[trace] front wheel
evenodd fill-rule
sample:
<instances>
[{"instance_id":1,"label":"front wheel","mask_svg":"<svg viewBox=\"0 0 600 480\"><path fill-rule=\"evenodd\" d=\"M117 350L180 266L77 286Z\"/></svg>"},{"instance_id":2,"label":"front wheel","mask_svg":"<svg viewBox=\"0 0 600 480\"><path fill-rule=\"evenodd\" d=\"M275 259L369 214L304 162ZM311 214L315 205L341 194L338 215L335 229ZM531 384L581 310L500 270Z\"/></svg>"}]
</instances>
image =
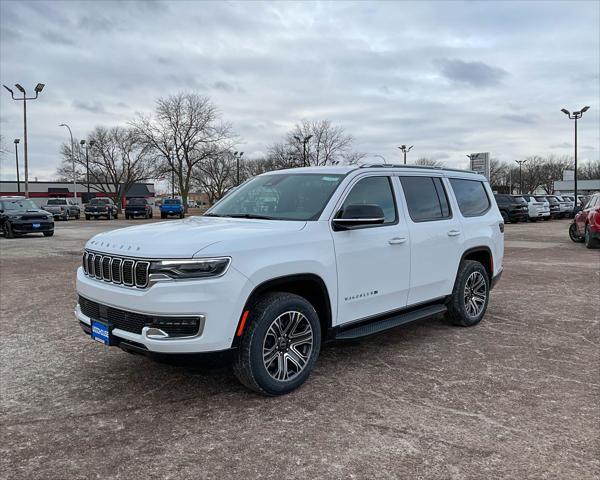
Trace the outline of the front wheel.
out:
<instances>
[{"instance_id":1,"label":"front wheel","mask_svg":"<svg viewBox=\"0 0 600 480\"><path fill-rule=\"evenodd\" d=\"M489 287L490 283L488 273L482 264L476 261L470 260L464 260L459 268L453 291L448 304L447 318L456 325L463 326L473 326L480 322L486 312L489 300Z\"/></svg>"},{"instance_id":2,"label":"front wheel","mask_svg":"<svg viewBox=\"0 0 600 480\"><path fill-rule=\"evenodd\" d=\"M12 227L12 226L9 221L6 221L4 224L3 228L4 236L7 238L14 238L14 233Z\"/></svg>"},{"instance_id":3,"label":"front wheel","mask_svg":"<svg viewBox=\"0 0 600 480\"><path fill-rule=\"evenodd\" d=\"M85 219L89 221L91 218L91 216L89 215L85 215Z\"/></svg>"},{"instance_id":4,"label":"front wheel","mask_svg":"<svg viewBox=\"0 0 600 480\"><path fill-rule=\"evenodd\" d=\"M44 231L46 232L42 232L45 238L46 237L50 237L54 235L54 231Z\"/></svg>"},{"instance_id":5,"label":"front wheel","mask_svg":"<svg viewBox=\"0 0 600 480\"><path fill-rule=\"evenodd\" d=\"M569 236L572 241L578 243L584 242L584 238L577 232L577 228L575 223L571 223L569 227Z\"/></svg>"},{"instance_id":6,"label":"front wheel","mask_svg":"<svg viewBox=\"0 0 600 480\"><path fill-rule=\"evenodd\" d=\"M505 211L501 211L501 213L503 220L504 224L510 223L509 222L509 218L506 212Z\"/></svg>"},{"instance_id":7,"label":"front wheel","mask_svg":"<svg viewBox=\"0 0 600 480\"><path fill-rule=\"evenodd\" d=\"M264 296L251 308L247 326L236 354L233 366L236 377L247 387L259 393L270 396L283 395L297 388L307 380L319 355L321 339L321 330L318 316L312 304L302 297L294 294L279 292L274 292Z\"/></svg>"}]
</instances>

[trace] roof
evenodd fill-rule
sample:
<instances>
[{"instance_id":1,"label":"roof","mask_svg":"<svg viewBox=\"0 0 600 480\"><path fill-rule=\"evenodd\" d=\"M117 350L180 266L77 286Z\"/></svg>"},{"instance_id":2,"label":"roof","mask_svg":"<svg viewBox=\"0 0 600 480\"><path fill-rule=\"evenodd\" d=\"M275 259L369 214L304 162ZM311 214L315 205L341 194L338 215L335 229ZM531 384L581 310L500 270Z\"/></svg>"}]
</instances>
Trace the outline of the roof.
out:
<instances>
[{"instance_id":1,"label":"roof","mask_svg":"<svg viewBox=\"0 0 600 480\"><path fill-rule=\"evenodd\" d=\"M395 164L364 164L362 165L338 166L318 166L294 168L267 172L266 174L306 173L327 174L340 174L345 175L356 170L367 169L371 169L385 171L390 171L413 173L431 172L432 171L446 173L459 173L468 176L476 176L484 178L483 176L472 170L467 170L438 167L413 165Z\"/></svg>"}]
</instances>

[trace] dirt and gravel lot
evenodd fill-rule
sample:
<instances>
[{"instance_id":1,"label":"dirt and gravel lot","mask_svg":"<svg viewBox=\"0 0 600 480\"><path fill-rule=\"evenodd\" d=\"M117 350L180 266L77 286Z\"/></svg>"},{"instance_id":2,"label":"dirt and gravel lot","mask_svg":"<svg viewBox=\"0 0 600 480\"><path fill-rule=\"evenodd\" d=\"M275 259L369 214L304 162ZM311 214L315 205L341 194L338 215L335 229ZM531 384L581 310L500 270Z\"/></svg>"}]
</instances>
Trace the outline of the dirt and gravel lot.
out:
<instances>
[{"instance_id":1,"label":"dirt and gravel lot","mask_svg":"<svg viewBox=\"0 0 600 480\"><path fill-rule=\"evenodd\" d=\"M176 364L165 364L105 347L84 336L71 312L76 301L74 278L85 240L97 232L143 221L58 222L54 238L0 239L1 371L0 478L21 479L121 478L126 479L275 478L538 479L597 479L600 475L600 253L568 240L566 220L506 226L505 274L493 293L487 316L479 326L468 329L452 327L439 318L352 343L326 345L309 383L296 392L280 398L263 398L243 389L220 357L188 358Z\"/></svg>"}]
</instances>

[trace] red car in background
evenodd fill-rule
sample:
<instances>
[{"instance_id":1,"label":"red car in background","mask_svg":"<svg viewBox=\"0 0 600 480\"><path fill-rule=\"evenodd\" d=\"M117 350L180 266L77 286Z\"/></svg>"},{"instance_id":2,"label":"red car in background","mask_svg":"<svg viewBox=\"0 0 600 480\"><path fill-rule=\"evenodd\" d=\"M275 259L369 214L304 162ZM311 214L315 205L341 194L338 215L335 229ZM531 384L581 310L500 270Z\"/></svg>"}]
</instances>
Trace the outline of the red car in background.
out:
<instances>
[{"instance_id":1,"label":"red car in background","mask_svg":"<svg viewBox=\"0 0 600 480\"><path fill-rule=\"evenodd\" d=\"M570 226L569 231L570 238L576 242L585 242L586 248L596 248L600 246L600 193L595 193L590 199L582 210L576 214L573 222Z\"/></svg>"}]
</instances>

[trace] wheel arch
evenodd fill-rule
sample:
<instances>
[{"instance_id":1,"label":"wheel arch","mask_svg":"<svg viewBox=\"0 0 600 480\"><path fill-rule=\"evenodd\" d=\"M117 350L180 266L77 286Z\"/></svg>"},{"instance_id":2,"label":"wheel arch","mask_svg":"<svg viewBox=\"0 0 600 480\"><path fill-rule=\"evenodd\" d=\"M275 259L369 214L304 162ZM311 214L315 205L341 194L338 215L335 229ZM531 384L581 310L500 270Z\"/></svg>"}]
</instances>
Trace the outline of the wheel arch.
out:
<instances>
[{"instance_id":1,"label":"wheel arch","mask_svg":"<svg viewBox=\"0 0 600 480\"><path fill-rule=\"evenodd\" d=\"M332 327L332 315L331 298L325 282L320 276L312 273L303 273L299 274L292 274L274 278L265 281L254 288L246 300L236 331L232 346L234 347L238 344L240 337L237 332L243 333L247 325L241 325L245 320L245 312L250 311L256 300L266 293L274 291L278 291L292 293L303 297L313 305L318 315L322 330L322 338L326 337L328 332Z\"/></svg>"},{"instance_id":2,"label":"wheel arch","mask_svg":"<svg viewBox=\"0 0 600 480\"><path fill-rule=\"evenodd\" d=\"M490 247L482 245L483 246L478 246L467 249L462 255L459 266L465 260L472 260L477 261L483 265L486 270L488 274L489 280L491 282L493 277L494 271L494 261L492 252Z\"/></svg>"}]
</instances>

